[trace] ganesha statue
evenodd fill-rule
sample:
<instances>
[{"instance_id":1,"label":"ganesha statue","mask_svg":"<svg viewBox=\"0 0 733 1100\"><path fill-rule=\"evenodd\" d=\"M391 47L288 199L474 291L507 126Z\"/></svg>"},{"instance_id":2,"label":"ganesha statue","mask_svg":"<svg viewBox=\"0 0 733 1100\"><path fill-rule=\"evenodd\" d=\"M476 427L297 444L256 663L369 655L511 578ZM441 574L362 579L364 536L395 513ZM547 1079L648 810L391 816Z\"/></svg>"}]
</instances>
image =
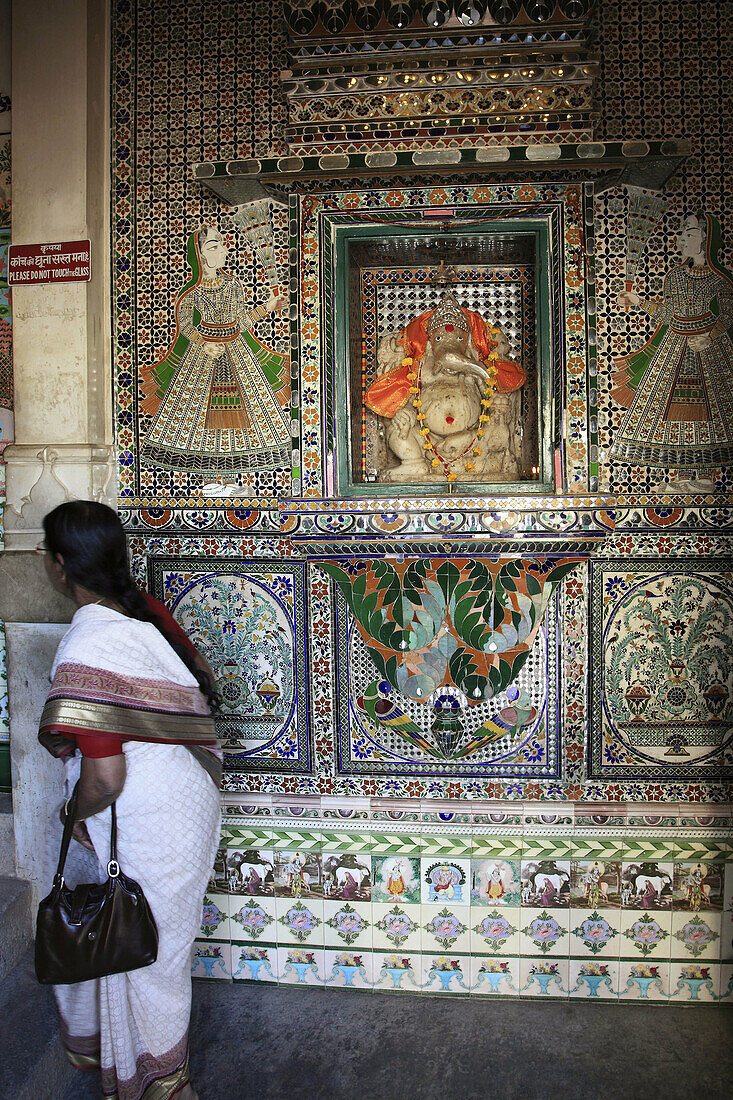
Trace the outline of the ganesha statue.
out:
<instances>
[{"instance_id":1,"label":"ganesha statue","mask_svg":"<svg viewBox=\"0 0 733 1100\"><path fill-rule=\"evenodd\" d=\"M415 317L402 331L385 333L377 348L377 377L365 393L365 404L378 418L384 438L384 462L378 480L396 483L475 481L511 482L521 476L520 393L527 376L521 365L509 357L510 345L501 329L486 322L479 313L460 306L454 294L446 292L437 308Z\"/></svg>"}]
</instances>

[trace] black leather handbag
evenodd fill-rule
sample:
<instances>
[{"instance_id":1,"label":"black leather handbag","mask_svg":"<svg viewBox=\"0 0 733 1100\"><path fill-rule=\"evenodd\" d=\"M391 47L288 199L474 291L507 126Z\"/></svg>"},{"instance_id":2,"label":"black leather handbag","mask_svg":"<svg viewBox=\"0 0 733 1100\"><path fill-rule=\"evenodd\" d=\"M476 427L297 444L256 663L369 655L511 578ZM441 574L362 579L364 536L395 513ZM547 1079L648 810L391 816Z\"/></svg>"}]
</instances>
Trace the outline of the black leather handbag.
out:
<instances>
[{"instance_id":1,"label":"black leather handbag","mask_svg":"<svg viewBox=\"0 0 733 1100\"><path fill-rule=\"evenodd\" d=\"M76 800L76 788L68 806L58 864L51 893L39 903L36 928L35 965L38 981L45 984L69 984L141 968L156 962L158 947L158 932L154 918L141 886L121 872L116 855L117 826L115 803L111 805L110 859L107 865L107 882L82 884L72 890L65 885L63 872L73 828Z\"/></svg>"}]
</instances>

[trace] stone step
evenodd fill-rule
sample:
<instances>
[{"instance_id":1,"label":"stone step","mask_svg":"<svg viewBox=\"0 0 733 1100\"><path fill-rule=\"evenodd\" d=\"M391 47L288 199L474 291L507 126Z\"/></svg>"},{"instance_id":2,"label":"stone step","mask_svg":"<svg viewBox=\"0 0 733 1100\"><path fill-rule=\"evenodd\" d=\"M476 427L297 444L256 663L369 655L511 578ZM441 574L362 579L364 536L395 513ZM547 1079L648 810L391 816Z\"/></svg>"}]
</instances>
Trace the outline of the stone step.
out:
<instances>
[{"instance_id":1,"label":"stone step","mask_svg":"<svg viewBox=\"0 0 733 1100\"><path fill-rule=\"evenodd\" d=\"M8 793L0 793L0 876L13 876L16 872L15 850L13 820L12 796Z\"/></svg>"},{"instance_id":2,"label":"stone step","mask_svg":"<svg viewBox=\"0 0 733 1100\"><path fill-rule=\"evenodd\" d=\"M65 1095L75 1073L64 1052L60 1038L60 1025L51 988L38 983L35 976L33 947L29 947L0 985L0 1099L12 1100L57 1100Z\"/></svg>"},{"instance_id":3,"label":"stone step","mask_svg":"<svg viewBox=\"0 0 733 1100\"><path fill-rule=\"evenodd\" d=\"M10 876L0 876L0 983L4 980L31 943L33 934L34 916L31 912L32 889L28 882Z\"/></svg>"}]
</instances>

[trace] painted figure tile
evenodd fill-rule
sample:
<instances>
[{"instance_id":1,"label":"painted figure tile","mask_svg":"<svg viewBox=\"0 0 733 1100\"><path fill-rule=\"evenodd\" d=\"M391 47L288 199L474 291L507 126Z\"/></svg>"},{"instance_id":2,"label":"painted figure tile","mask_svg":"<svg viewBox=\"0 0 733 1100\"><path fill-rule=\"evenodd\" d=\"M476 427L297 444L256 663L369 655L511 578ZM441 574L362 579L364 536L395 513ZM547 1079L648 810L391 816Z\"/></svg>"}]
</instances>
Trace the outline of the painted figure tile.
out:
<instances>
[{"instance_id":1,"label":"painted figure tile","mask_svg":"<svg viewBox=\"0 0 733 1100\"><path fill-rule=\"evenodd\" d=\"M369 902L371 898L371 858L367 855L321 853L323 880L322 878L323 899L338 899L350 902L354 901Z\"/></svg>"},{"instance_id":2,"label":"painted figure tile","mask_svg":"<svg viewBox=\"0 0 733 1100\"><path fill-rule=\"evenodd\" d=\"M672 905L674 868L672 863L648 861L629 863L623 861L621 876L621 905L625 909L661 911L670 909Z\"/></svg>"},{"instance_id":3,"label":"painted figure tile","mask_svg":"<svg viewBox=\"0 0 733 1100\"><path fill-rule=\"evenodd\" d=\"M672 956L677 958L686 957L710 959L717 961L721 955L720 935L723 924L723 914L706 913L702 916L698 913L674 912L672 920Z\"/></svg>"},{"instance_id":4,"label":"painted figure tile","mask_svg":"<svg viewBox=\"0 0 733 1100\"><path fill-rule=\"evenodd\" d=\"M265 947L255 946L251 944L233 941L231 945L232 966L233 966L232 976L234 980L251 981L277 982L277 949L271 946Z\"/></svg>"},{"instance_id":5,"label":"painted figure tile","mask_svg":"<svg viewBox=\"0 0 733 1100\"><path fill-rule=\"evenodd\" d=\"M569 860L521 860L521 906L567 908L570 903L570 885L571 877Z\"/></svg>"},{"instance_id":6,"label":"painted figure tile","mask_svg":"<svg viewBox=\"0 0 733 1100\"><path fill-rule=\"evenodd\" d=\"M259 897L273 897L275 891L274 854L271 850L253 849L229 849L226 854L226 871L228 888L231 893Z\"/></svg>"},{"instance_id":7,"label":"painted figure tile","mask_svg":"<svg viewBox=\"0 0 733 1100\"><path fill-rule=\"evenodd\" d=\"M401 905L419 904L421 899L420 859L404 856L389 856L385 857L373 856L372 860L374 872L374 881L372 896L374 902L397 902Z\"/></svg>"},{"instance_id":8,"label":"painted figure tile","mask_svg":"<svg viewBox=\"0 0 733 1100\"><path fill-rule=\"evenodd\" d=\"M520 959L515 956L496 958L483 958L479 956L472 956L470 971L471 975L470 988L472 994L491 996L519 996L520 968Z\"/></svg>"},{"instance_id":9,"label":"painted figure tile","mask_svg":"<svg viewBox=\"0 0 733 1100\"><path fill-rule=\"evenodd\" d=\"M674 863L673 909L691 912L704 911L722 911L723 864L698 862Z\"/></svg>"},{"instance_id":10,"label":"painted figure tile","mask_svg":"<svg viewBox=\"0 0 733 1100\"><path fill-rule=\"evenodd\" d=\"M274 888L276 897L305 898L323 898L323 888L321 854L310 851L279 850L274 853Z\"/></svg>"},{"instance_id":11,"label":"painted figure tile","mask_svg":"<svg viewBox=\"0 0 733 1100\"><path fill-rule=\"evenodd\" d=\"M422 858L421 863L422 893L422 904L452 905L456 903L465 904L470 901L470 859L443 860L432 858Z\"/></svg>"},{"instance_id":12,"label":"painted figure tile","mask_svg":"<svg viewBox=\"0 0 733 1100\"><path fill-rule=\"evenodd\" d=\"M571 861L571 879L570 902L572 908L585 908L596 909L600 906L604 908L621 907L621 864L617 861L587 860L587 861Z\"/></svg>"},{"instance_id":13,"label":"painted figure tile","mask_svg":"<svg viewBox=\"0 0 733 1100\"><path fill-rule=\"evenodd\" d=\"M519 861L486 859L473 859L471 863L471 906L517 906L520 902L521 878Z\"/></svg>"}]
</instances>

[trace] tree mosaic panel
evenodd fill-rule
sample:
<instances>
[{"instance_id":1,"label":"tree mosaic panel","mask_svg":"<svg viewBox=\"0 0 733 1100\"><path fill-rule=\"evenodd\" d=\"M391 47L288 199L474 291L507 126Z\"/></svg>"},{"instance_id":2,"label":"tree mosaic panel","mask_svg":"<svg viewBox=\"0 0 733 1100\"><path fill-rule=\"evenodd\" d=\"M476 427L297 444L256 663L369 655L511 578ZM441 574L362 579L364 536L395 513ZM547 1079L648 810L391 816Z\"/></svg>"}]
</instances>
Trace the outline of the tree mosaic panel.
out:
<instances>
[{"instance_id":1,"label":"tree mosaic panel","mask_svg":"<svg viewBox=\"0 0 733 1100\"><path fill-rule=\"evenodd\" d=\"M216 723L224 752L225 771L266 770L275 773L298 773L312 770L312 754L308 733L308 687L306 671L307 630L305 563L283 560L255 562L240 558L217 561L215 568L202 559L151 556L148 563L148 577L152 592L167 604L183 628L214 669L222 705Z\"/></svg>"},{"instance_id":2,"label":"tree mosaic panel","mask_svg":"<svg viewBox=\"0 0 733 1100\"><path fill-rule=\"evenodd\" d=\"M337 773L467 778L515 775L553 779L560 774L558 631L556 587L576 561L411 558L403 562L387 559L367 563L354 559L318 563L339 588L336 616Z\"/></svg>"},{"instance_id":3,"label":"tree mosaic panel","mask_svg":"<svg viewBox=\"0 0 733 1100\"><path fill-rule=\"evenodd\" d=\"M733 776L733 576L731 560L708 563L687 558L682 560L644 560L643 565L620 560L600 560L591 563L591 736L589 769L591 776L612 779L724 779Z\"/></svg>"}]
</instances>

